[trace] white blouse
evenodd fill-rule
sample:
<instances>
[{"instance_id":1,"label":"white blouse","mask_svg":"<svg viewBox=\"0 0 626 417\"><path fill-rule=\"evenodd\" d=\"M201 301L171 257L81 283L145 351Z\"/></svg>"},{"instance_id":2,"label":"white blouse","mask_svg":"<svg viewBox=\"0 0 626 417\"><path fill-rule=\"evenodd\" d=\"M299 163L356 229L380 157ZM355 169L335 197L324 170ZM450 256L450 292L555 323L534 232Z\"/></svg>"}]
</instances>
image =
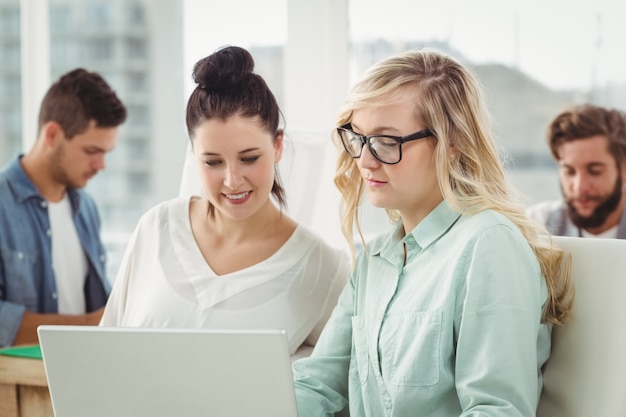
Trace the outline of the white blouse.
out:
<instances>
[{"instance_id":1,"label":"white blouse","mask_svg":"<svg viewBox=\"0 0 626 417\"><path fill-rule=\"evenodd\" d=\"M182 197L159 204L142 216L128 244L100 325L104 326L235 329L282 329L286 331L289 341L290 354L294 354L303 343L315 344L350 273L350 266L347 254L328 245L304 226L299 225L284 245L269 258L253 266L225 275L216 275L204 259L193 236L189 216L189 197Z\"/></svg>"}]
</instances>

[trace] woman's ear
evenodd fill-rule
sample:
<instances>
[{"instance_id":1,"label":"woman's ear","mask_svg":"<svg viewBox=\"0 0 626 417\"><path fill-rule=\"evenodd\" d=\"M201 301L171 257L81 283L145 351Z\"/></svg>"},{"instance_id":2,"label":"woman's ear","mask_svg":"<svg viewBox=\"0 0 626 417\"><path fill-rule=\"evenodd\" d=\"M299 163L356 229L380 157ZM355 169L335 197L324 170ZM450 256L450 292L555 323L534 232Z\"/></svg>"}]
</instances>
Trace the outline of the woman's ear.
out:
<instances>
[{"instance_id":1,"label":"woman's ear","mask_svg":"<svg viewBox=\"0 0 626 417\"><path fill-rule=\"evenodd\" d=\"M275 153L275 163L278 163L281 159L282 158L283 146L284 132L283 130L279 130L277 134L276 139L274 143Z\"/></svg>"}]
</instances>

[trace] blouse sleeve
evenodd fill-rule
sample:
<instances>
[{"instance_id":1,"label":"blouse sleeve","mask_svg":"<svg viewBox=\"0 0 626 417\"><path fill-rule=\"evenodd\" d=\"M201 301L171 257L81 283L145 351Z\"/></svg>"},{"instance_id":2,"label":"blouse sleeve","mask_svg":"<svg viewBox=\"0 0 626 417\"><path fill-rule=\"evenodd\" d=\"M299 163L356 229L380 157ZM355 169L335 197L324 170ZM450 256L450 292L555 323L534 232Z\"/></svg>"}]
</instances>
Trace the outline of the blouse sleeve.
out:
<instances>
[{"instance_id":1,"label":"blouse sleeve","mask_svg":"<svg viewBox=\"0 0 626 417\"><path fill-rule=\"evenodd\" d=\"M107 302L99 324L101 326L121 326L124 315L125 308L127 300L128 288L133 272L133 263L134 253L138 238L141 221L140 221L130 238L121 261L120 266L113 284L112 290Z\"/></svg>"},{"instance_id":2,"label":"blouse sleeve","mask_svg":"<svg viewBox=\"0 0 626 417\"><path fill-rule=\"evenodd\" d=\"M297 360L293 365L294 381L299 417L308 417L333 416L347 408L348 400L348 383L352 345L352 321L354 297L354 281L350 280L343 290L333 311L310 357Z\"/></svg>"},{"instance_id":3,"label":"blouse sleeve","mask_svg":"<svg viewBox=\"0 0 626 417\"><path fill-rule=\"evenodd\" d=\"M322 262L333 262L336 266L333 274L329 281L326 297L323 304L321 317L312 330L305 341L305 345L314 346L317 342L321 333L327 322L333 310L337 304L338 299L345 286L351 270L351 267L347 255L342 252L335 252L333 259L326 259Z\"/></svg>"},{"instance_id":4,"label":"blouse sleeve","mask_svg":"<svg viewBox=\"0 0 626 417\"><path fill-rule=\"evenodd\" d=\"M542 309L547 297L546 284L534 254L520 233L506 226L500 225L486 230L478 239L472 251L468 254L466 280L458 295L455 317L456 349L455 377L457 394L463 411L462 416L534 416L538 400L540 375L540 358L546 356L545 352L538 351L538 343L542 338L542 334L549 335L549 325L542 323ZM549 341L544 347L549 350Z\"/></svg>"}]
</instances>

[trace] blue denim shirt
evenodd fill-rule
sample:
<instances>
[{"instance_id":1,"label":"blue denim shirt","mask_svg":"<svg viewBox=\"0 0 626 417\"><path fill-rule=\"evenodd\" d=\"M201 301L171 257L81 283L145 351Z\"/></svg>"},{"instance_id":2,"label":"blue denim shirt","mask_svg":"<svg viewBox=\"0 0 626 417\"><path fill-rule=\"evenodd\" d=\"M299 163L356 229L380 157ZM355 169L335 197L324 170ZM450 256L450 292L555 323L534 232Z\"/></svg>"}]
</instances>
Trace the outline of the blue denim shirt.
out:
<instances>
[{"instance_id":1,"label":"blue denim shirt","mask_svg":"<svg viewBox=\"0 0 626 417\"><path fill-rule=\"evenodd\" d=\"M21 155L11 160L0 173L0 347L12 344L21 323L24 310L40 313L58 313L56 281L52 265L51 229L48 214L48 205L24 171L20 163ZM87 312L93 311L105 305L110 289L105 272L106 259L104 247L100 238L100 218L94 201L85 191L68 189L68 194L73 211L74 225L88 260L89 267L84 289Z\"/></svg>"}]
</instances>

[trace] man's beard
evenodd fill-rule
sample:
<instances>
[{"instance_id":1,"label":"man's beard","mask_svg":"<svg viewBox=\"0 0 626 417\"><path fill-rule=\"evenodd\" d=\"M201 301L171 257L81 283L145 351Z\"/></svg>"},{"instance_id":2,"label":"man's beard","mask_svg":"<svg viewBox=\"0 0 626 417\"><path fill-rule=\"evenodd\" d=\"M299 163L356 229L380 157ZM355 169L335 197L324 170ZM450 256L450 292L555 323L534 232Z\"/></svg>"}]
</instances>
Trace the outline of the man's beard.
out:
<instances>
[{"instance_id":1,"label":"man's beard","mask_svg":"<svg viewBox=\"0 0 626 417\"><path fill-rule=\"evenodd\" d=\"M64 142L55 150L51 160L50 173L51 178L57 183L69 188L81 188L85 186L85 184L77 182L73 179L68 171L68 157L65 148L66 144Z\"/></svg>"},{"instance_id":2,"label":"man's beard","mask_svg":"<svg viewBox=\"0 0 626 417\"><path fill-rule=\"evenodd\" d=\"M567 206L568 214L573 224L579 228L584 229L590 229L599 227L604 224L607 218L618 206L622 197L622 180L620 176L618 176L613 190L611 194L595 208L592 214L588 216L581 216L576 210L570 199L567 200Z\"/></svg>"}]
</instances>

